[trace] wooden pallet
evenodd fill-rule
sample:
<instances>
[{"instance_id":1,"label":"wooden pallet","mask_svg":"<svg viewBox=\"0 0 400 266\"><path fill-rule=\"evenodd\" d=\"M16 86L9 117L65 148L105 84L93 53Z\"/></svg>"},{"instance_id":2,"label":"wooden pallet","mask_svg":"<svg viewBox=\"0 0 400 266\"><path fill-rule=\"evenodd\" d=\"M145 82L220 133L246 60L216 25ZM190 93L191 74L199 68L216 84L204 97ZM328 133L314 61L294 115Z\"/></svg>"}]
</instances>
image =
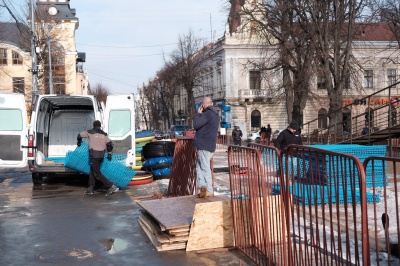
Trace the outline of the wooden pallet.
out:
<instances>
[{"instance_id":1,"label":"wooden pallet","mask_svg":"<svg viewBox=\"0 0 400 266\"><path fill-rule=\"evenodd\" d=\"M220 196L204 199L200 199L194 196L183 196L185 197L167 198L137 202L143 209L142 214L139 218L139 223L158 251L162 251L180 249L184 249L190 251L228 247L234 246L232 218L230 200L228 196Z\"/></svg>"}]
</instances>

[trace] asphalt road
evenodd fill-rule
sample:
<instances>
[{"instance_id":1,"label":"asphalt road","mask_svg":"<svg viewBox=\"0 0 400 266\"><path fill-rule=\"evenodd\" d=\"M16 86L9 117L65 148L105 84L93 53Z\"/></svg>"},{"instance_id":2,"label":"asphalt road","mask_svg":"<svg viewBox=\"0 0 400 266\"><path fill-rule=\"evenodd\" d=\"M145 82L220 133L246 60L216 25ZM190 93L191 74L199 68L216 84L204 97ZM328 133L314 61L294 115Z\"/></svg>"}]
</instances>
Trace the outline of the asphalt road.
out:
<instances>
[{"instance_id":1,"label":"asphalt road","mask_svg":"<svg viewBox=\"0 0 400 266\"><path fill-rule=\"evenodd\" d=\"M245 260L237 250L227 252L199 254L182 250L162 252L156 250L138 223L140 208L131 196L150 195L155 192L165 189L168 183L162 180L146 185L131 187L105 198L105 191L98 191L92 196L83 195L87 182L87 178L80 175L45 179L45 184L37 186L32 184L30 172L26 169L20 170L10 170L0 170L0 265L246 265Z\"/></svg>"}]
</instances>

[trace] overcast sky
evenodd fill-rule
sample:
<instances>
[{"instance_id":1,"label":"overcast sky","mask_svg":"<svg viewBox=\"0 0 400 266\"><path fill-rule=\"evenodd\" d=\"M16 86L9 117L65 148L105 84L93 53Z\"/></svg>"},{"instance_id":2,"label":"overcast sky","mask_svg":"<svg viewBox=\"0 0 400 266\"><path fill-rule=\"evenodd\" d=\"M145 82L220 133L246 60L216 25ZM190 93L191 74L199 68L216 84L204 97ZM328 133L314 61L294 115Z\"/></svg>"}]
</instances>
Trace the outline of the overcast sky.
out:
<instances>
[{"instance_id":1,"label":"overcast sky","mask_svg":"<svg viewBox=\"0 0 400 266\"><path fill-rule=\"evenodd\" d=\"M96 83L101 83L108 87L112 93L119 93L136 92L137 87L154 77L156 73L163 65L163 53L167 55L175 48L179 35L187 33L191 28L196 36L209 42L212 35L211 30L216 33L217 39L223 36L227 19L227 13L226 9L228 0L135 0L70 0L70 7L76 9L76 15L79 19L79 27L76 33L76 40L78 52L86 52L86 62L83 67L88 71L90 83L93 87ZM16 10L20 9L27 0L5 0L9 3L13 4Z\"/></svg>"}]
</instances>

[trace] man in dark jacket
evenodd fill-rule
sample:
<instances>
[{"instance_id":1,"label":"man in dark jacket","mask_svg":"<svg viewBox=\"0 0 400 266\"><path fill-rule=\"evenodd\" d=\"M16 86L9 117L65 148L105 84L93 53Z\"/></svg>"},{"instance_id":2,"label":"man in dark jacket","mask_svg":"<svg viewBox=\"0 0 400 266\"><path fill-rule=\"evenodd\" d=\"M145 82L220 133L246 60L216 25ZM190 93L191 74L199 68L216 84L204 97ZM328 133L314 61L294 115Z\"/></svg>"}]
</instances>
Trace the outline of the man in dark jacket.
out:
<instances>
[{"instance_id":1,"label":"man in dark jacket","mask_svg":"<svg viewBox=\"0 0 400 266\"><path fill-rule=\"evenodd\" d=\"M77 137L77 145L80 146L83 138L88 138L89 150L89 156L91 167L90 166L89 182L89 186L84 195L94 195L94 187L97 180L103 183L108 190L106 196L110 195L115 192L118 191L118 187L113 184L102 174L100 170L103 160L106 149L108 153L107 159L111 161L112 157L113 144L106 133L101 130L101 122L97 120L93 122L93 129L79 133Z\"/></svg>"},{"instance_id":2,"label":"man in dark jacket","mask_svg":"<svg viewBox=\"0 0 400 266\"><path fill-rule=\"evenodd\" d=\"M197 185L200 189L198 196L203 198L213 196L212 175L210 162L215 151L219 125L220 121L219 112L219 108L213 105L212 99L209 97L205 97L202 102L202 104L198 110L194 120L194 128L196 132L194 139L194 145L197 150L197 162L196 166L197 178Z\"/></svg>"},{"instance_id":3,"label":"man in dark jacket","mask_svg":"<svg viewBox=\"0 0 400 266\"><path fill-rule=\"evenodd\" d=\"M241 145L241 139L243 135L242 131L241 131L239 126L235 126L233 131L232 133L232 137L234 141L234 145L242 146Z\"/></svg>"},{"instance_id":4,"label":"man in dark jacket","mask_svg":"<svg viewBox=\"0 0 400 266\"><path fill-rule=\"evenodd\" d=\"M302 145L302 141L300 136L296 136L295 133L298 129L298 125L296 121L292 121L289 125L287 129L283 130L278 136L275 142L275 146L281 151L282 151L287 148L288 145L293 144L298 144Z\"/></svg>"}]
</instances>

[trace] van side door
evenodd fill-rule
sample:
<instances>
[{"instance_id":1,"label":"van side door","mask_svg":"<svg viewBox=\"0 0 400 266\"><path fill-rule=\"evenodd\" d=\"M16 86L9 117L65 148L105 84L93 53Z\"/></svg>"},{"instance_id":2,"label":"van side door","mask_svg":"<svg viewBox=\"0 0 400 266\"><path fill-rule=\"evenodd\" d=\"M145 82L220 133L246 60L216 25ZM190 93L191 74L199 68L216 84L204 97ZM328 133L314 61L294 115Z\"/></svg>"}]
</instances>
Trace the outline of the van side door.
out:
<instances>
[{"instance_id":1,"label":"van side door","mask_svg":"<svg viewBox=\"0 0 400 266\"><path fill-rule=\"evenodd\" d=\"M104 115L103 127L112 141L114 146L113 153L116 154L123 154L127 156L126 163L127 166L135 166L136 161L135 158L135 103L133 94L120 94L116 95L108 95Z\"/></svg>"},{"instance_id":2,"label":"van side door","mask_svg":"<svg viewBox=\"0 0 400 266\"><path fill-rule=\"evenodd\" d=\"M1 93L0 98L0 168L21 168L27 166L28 126L28 122L25 99L23 94L11 93Z\"/></svg>"}]
</instances>

